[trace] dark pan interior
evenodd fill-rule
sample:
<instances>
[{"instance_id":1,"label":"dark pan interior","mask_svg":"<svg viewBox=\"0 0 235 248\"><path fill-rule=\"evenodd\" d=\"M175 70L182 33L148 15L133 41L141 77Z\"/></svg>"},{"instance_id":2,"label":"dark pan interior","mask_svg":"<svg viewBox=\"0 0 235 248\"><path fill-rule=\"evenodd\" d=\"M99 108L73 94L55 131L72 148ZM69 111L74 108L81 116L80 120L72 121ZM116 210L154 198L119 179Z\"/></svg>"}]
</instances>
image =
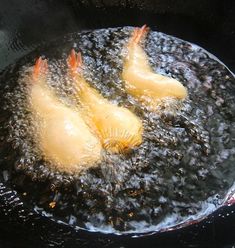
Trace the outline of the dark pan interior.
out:
<instances>
[{"instance_id":1,"label":"dark pan interior","mask_svg":"<svg viewBox=\"0 0 235 248\"><path fill-rule=\"evenodd\" d=\"M0 5L0 71L5 67L32 50L42 41L47 41L67 33L82 30L107 27L113 27L129 25L138 26L148 24L152 29L176 36L199 45L215 55L229 67L235 73L235 49L234 45L235 37L235 4L233 0L220 1L216 0L194 0L190 1L180 0L132 0L44 0L1 0ZM0 183L0 247L50 247L107 247L157 247L189 247L220 247L234 243L235 223L235 206L227 206L219 210L201 223L167 233L154 234L136 238L128 236L118 236L89 233L82 231L76 232L68 227L61 226L46 219L28 212L15 202L14 208L9 207L12 203L12 199L17 199L17 196L13 194Z\"/></svg>"},{"instance_id":2,"label":"dark pan interior","mask_svg":"<svg viewBox=\"0 0 235 248\"><path fill-rule=\"evenodd\" d=\"M98 0L81 1L69 0L49 1L23 0L19 1L15 0L8 1L2 0L0 8L0 38L1 42L0 51L1 56L0 69L31 49L38 43L43 40L48 40L66 33L80 30L107 27L112 27L130 25L139 26L145 23L155 30L164 32L197 44L201 46L219 58L233 71L235 70L235 50L234 45L235 31L234 0L221 1L217 0L201 0L189 1L179 0L175 1L169 0L157 0L153 1L147 0L138 1L124 0L116 0L112 1Z\"/></svg>"}]
</instances>

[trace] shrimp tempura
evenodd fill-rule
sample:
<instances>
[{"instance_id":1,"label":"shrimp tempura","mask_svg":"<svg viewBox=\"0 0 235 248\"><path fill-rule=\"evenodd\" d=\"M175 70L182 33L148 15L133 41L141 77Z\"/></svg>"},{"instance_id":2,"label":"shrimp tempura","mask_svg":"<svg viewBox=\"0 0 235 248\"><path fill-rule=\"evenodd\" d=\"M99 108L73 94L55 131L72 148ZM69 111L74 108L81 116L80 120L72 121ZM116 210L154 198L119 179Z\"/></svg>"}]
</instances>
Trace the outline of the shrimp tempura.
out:
<instances>
[{"instance_id":1,"label":"shrimp tempura","mask_svg":"<svg viewBox=\"0 0 235 248\"><path fill-rule=\"evenodd\" d=\"M150 66L148 60L147 56L144 50L141 46L141 42L145 36L148 31L148 29L145 24L142 28L135 28L127 46L127 55L125 59L122 73L122 77L125 82L125 87L128 93L132 95L139 100L144 104L154 108L157 101L155 100L161 99L167 97L171 97L179 99L184 99L187 95L187 91L185 87L178 81L174 79L155 73Z\"/></svg>"},{"instance_id":2,"label":"shrimp tempura","mask_svg":"<svg viewBox=\"0 0 235 248\"><path fill-rule=\"evenodd\" d=\"M93 165L96 162L100 160L101 148L100 142L91 132L77 110L67 106L60 101L48 86L46 82L47 65L47 61L39 58L36 62L31 78L31 83L29 87L30 107L38 127L37 141L40 149L46 160L54 164L59 171L66 172L79 173L81 170Z\"/></svg>"},{"instance_id":3,"label":"shrimp tempura","mask_svg":"<svg viewBox=\"0 0 235 248\"><path fill-rule=\"evenodd\" d=\"M75 87L77 88L77 96L84 109L84 114L88 121L88 125L93 128L99 137L105 149L111 152L117 153L118 152L124 152L141 144L142 140L142 124L139 118L126 108L117 106L111 103L107 100L101 95L93 88L91 88L84 78L82 72L82 59L80 53L76 54L76 53L73 49L68 59L68 64L70 71L70 73L75 83Z\"/></svg>"}]
</instances>

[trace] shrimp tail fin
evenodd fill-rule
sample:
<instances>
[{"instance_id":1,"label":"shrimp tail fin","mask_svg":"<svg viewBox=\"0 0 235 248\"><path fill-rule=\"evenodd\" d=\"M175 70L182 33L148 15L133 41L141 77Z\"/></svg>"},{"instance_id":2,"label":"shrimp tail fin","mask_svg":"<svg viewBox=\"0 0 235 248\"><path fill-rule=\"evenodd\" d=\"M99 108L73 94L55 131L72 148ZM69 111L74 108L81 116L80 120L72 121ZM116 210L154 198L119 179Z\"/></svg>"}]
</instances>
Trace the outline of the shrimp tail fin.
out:
<instances>
[{"instance_id":1,"label":"shrimp tail fin","mask_svg":"<svg viewBox=\"0 0 235 248\"><path fill-rule=\"evenodd\" d=\"M77 52L73 49L72 49L69 56L68 57L67 62L70 74L73 79L76 82L74 86L77 92L80 97L86 95L88 94L84 94L89 88L87 85L86 81L83 76L83 64L81 52L75 53Z\"/></svg>"},{"instance_id":2,"label":"shrimp tail fin","mask_svg":"<svg viewBox=\"0 0 235 248\"><path fill-rule=\"evenodd\" d=\"M139 44L144 38L148 32L149 30L149 26L148 28L146 24L144 25L140 28L136 27L138 28L135 28L132 34L131 38L129 42L129 44Z\"/></svg>"},{"instance_id":3,"label":"shrimp tail fin","mask_svg":"<svg viewBox=\"0 0 235 248\"><path fill-rule=\"evenodd\" d=\"M70 55L68 57L67 62L68 66L72 73L73 74L81 74L82 72L82 68L83 64L82 60L82 56L80 52L76 53L74 49L72 49Z\"/></svg>"},{"instance_id":4,"label":"shrimp tail fin","mask_svg":"<svg viewBox=\"0 0 235 248\"><path fill-rule=\"evenodd\" d=\"M39 57L36 61L34 66L33 69L33 77L34 79L38 79L38 77L43 76L45 76L47 72L48 68L48 64L47 59L42 59L42 57Z\"/></svg>"}]
</instances>

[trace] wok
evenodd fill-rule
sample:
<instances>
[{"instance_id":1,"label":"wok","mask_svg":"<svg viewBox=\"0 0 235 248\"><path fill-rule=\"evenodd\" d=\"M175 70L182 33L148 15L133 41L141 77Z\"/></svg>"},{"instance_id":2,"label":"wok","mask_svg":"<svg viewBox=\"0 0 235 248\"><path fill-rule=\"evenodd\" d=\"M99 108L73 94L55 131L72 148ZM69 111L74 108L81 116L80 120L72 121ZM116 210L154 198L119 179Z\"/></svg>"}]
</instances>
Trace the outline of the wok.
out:
<instances>
[{"instance_id":1,"label":"wok","mask_svg":"<svg viewBox=\"0 0 235 248\"><path fill-rule=\"evenodd\" d=\"M190 1L178 0L174 1L170 0L144 0L140 1L124 0L49 0L2 0L0 4L0 71L17 59L32 51L39 44L44 41L48 41L67 33L84 30L98 28L124 26L128 25L139 26L146 23L154 30L160 31L190 41L203 47L215 55L228 66L231 71L235 72L235 49L234 45L235 37L235 5L233 0L220 1L216 0L194 0ZM83 230L75 230L64 224L54 222L37 214L24 206L16 192L5 186L3 182L0 182L0 247L127 247L223 247L235 244L235 205L233 205L233 192L228 192L224 206L204 219L189 223L183 226L179 226L173 229L139 235L128 234L119 236L110 234L94 233Z\"/></svg>"}]
</instances>

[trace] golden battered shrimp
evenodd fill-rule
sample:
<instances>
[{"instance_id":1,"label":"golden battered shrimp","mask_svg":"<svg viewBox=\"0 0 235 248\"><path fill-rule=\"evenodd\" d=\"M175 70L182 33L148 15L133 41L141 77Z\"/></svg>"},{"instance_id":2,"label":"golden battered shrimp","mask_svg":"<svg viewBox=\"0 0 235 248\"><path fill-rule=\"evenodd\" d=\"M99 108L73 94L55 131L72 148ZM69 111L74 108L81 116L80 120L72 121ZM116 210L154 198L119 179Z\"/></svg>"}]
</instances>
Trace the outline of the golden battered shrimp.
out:
<instances>
[{"instance_id":1,"label":"golden battered shrimp","mask_svg":"<svg viewBox=\"0 0 235 248\"><path fill-rule=\"evenodd\" d=\"M156 107L156 100L161 99L167 97L171 97L179 99L184 99L187 95L187 91L185 87L178 81L174 79L155 73L150 66L148 60L147 56L144 50L141 46L141 42L148 32L148 28L145 25L140 28L135 28L127 46L127 55L125 59L122 73L122 77L125 82L125 87L128 93L139 99L142 103L151 107Z\"/></svg>"},{"instance_id":2,"label":"golden battered shrimp","mask_svg":"<svg viewBox=\"0 0 235 248\"><path fill-rule=\"evenodd\" d=\"M101 145L98 139L91 132L78 111L67 106L58 100L56 96L48 86L46 82L47 64L47 60L42 60L40 57L35 64L31 79L31 83L29 86L30 107L33 114L36 119L35 122L39 125L38 128L37 140L40 149L46 160L54 164L59 171L73 173L78 173L83 169L85 169L101 159Z\"/></svg>"},{"instance_id":3,"label":"golden battered shrimp","mask_svg":"<svg viewBox=\"0 0 235 248\"><path fill-rule=\"evenodd\" d=\"M81 53L76 54L76 53L73 49L68 59L68 64L70 71L70 73L75 83L75 87L77 88L77 96L84 109L84 113L88 121L88 125L93 128L99 137L105 149L113 153L124 152L141 144L142 140L142 133L143 131L142 124L139 118L126 108L117 106L111 103L101 95L93 88L91 88L84 78L82 72L82 62Z\"/></svg>"}]
</instances>

